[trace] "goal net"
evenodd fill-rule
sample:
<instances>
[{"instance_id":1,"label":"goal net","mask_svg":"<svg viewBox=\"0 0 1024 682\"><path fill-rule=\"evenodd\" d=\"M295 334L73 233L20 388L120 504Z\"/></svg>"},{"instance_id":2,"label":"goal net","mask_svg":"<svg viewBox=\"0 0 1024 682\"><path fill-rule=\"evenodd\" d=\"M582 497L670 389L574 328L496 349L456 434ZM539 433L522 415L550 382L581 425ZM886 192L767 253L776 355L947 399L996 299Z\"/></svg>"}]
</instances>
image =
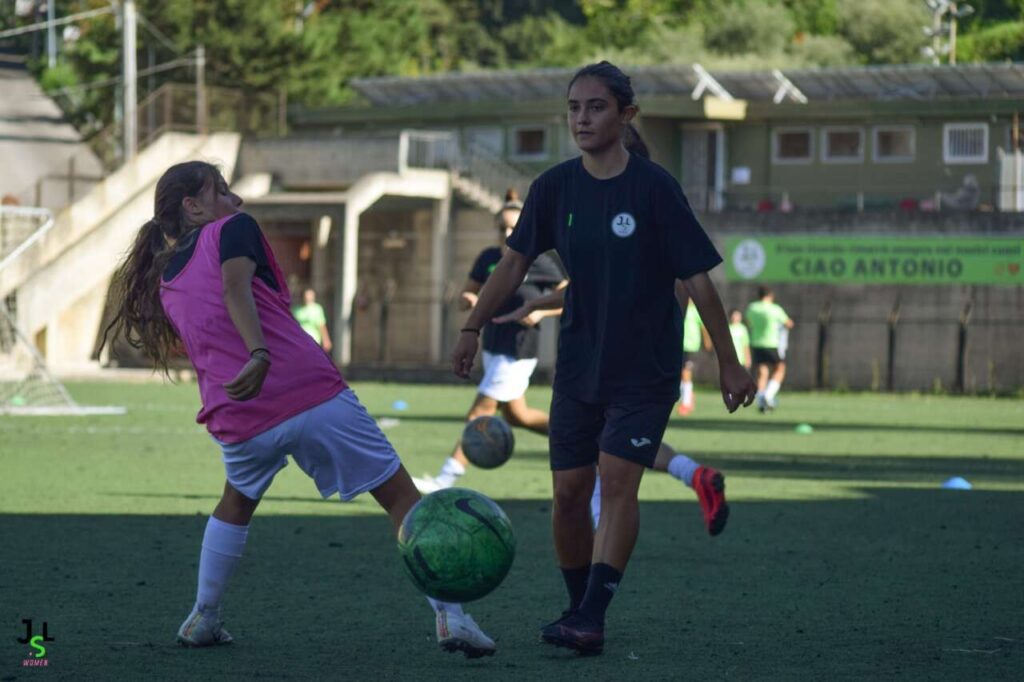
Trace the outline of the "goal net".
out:
<instances>
[{"instance_id":1,"label":"goal net","mask_svg":"<svg viewBox=\"0 0 1024 682\"><path fill-rule=\"evenodd\" d=\"M44 358L22 331L17 327L16 292L0 292L4 295L0 300L0 415L78 415L125 414L125 407L80 406L70 395L63 384L48 371ZM52 225L52 215L46 210L4 206L0 210L0 272L31 244L39 239Z\"/></svg>"}]
</instances>

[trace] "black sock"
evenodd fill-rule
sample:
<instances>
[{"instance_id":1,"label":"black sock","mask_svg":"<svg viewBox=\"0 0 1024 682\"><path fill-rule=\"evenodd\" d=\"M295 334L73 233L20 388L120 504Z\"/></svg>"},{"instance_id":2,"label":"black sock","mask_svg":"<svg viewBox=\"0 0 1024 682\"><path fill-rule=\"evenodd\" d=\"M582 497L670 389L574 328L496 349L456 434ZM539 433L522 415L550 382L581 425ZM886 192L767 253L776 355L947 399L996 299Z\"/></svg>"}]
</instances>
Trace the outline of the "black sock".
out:
<instances>
[{"instance_id":1,"label":"black sock","mask_svg":"<svg viewBox=\"0 0 1024 682\"><path fill-rule=\"evenodd\" d=\"M561 569L566 586L569 593L570 601L570 610L577 610L582 602L587 589L588 580L592 567L588 564L582 567L569 569L563 568Z\"/></svg>"},{"instance_id":2,"label":"black sock","mask_svg":"<svg viewBox=\"0 0 1024 682\"><path fill-rule=\"evenodd\" d=\"M623 574L611 566L603 563L597 563L592 565L585 595L579 609L581 613L600 625L604 624L605 614L612 598L617 590Z\"/></svg>"}]
</instances>

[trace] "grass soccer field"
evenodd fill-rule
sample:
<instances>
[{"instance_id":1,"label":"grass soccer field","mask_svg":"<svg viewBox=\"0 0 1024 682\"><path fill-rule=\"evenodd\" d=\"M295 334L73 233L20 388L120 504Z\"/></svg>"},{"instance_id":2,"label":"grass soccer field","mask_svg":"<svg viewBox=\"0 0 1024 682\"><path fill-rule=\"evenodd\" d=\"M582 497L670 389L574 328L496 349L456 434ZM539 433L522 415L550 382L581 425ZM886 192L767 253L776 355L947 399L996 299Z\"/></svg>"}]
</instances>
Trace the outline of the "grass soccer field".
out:
<instances>
[{"instance_id":1,"label":"grass soccer field","mask_svg":"<svg viewBox=\"0 0 1024 682\"><path fill-rule=\"evenodd\" d=\"M730 416L712 392L699 393L696 412L686 420L673 416L666 441L727 474L732 516L722 537L706 536L693 492L665 474L648 473L641 487L642 524L639 542L609 615L604 656L584 659L538 643L537 626L557 616L566 602L549 535L550 485L545 439L519 430L513 459L499 470L468 472L461 482L498 500L515 524L519 552L508 578L493 594L466 608L499 643L494 658L471 661L436 650L431 610L402 571L388 521L368 494L348 504L322 499L294 464L282 471L254 518L245 555L224 600L224 613L236 644L209 650L181 650L173 636L193 602L200 539L224 481L218 450L194 420L199 398L195 385L71 384L71 393L83 403L127 405L127 416L68 418L0 417L0 607L4 631L0 679L151 680L239 679L458 680L625 680L1020 679L1024 662L1024 400L928 396L783 394L781 409L767 416L750 409ZM460 431L472 387L357 383L355 390L396 446L411 474L435 473ZM26 669L25 619L33 619L36 634L48 623L47 669ZM974 484L970 491L941 489L943 480L960 475ZM530 403L545 407L550 391L532 388Z\"/></svg>"}]
</instances>

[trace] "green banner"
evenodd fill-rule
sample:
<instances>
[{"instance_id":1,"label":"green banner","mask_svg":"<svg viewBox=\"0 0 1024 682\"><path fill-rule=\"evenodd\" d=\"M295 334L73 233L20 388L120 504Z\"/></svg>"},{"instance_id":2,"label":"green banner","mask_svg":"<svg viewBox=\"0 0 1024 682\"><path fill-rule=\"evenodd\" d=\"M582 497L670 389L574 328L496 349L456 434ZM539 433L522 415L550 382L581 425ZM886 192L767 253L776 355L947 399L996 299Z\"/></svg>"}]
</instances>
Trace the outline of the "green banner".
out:
<instances>
[{"instance_id":1,"label":"green banner","mask_svg":"<svg viewBox=\"0 0 1024 682\"><path fill-rule=\"evenodd\" d=\"M798 283L857 284L979 284L1017 286L1024 284L1024 237L899 237L877 236L839 237L815 235L729 237L726 241L726 266L728 281Z\"/></svg>"}]
</instances>

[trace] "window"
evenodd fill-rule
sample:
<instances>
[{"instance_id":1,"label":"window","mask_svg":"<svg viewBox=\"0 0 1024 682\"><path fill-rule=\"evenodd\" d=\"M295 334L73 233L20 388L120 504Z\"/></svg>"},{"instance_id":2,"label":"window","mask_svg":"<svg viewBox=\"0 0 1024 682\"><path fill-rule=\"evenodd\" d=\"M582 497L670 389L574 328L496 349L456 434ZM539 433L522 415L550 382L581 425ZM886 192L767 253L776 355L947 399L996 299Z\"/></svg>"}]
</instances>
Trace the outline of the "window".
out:
<instances>
[{"instance_id":1,"label":"window","mask_svg":"<svg viewBox=\"0 0 1024 682\"><path fill-rule=\"evenodd\" d=\"M863 161L863 131L859 128L844 128L834 127L824 129L822 133L822 160L827 163L857 163Z\"/></svg>"},{"instance_id":2,"label":"window","mask_svg":"<svg viewBox=\"0 0 1024 682\"><path fill-rule=\"evenodd\" d=\"M911 125L897 126L878 126L874 128L873 150L872 157L874 162L904 162L913 161L915 157L915 129Z\"/></svg>"},{"instance_id":3,"label":"window","mask_svg":"<svg viewBox=\"0 0 1024 682\"><path fill-rule=\"evenodd\" d=\"M547 145L547 129L538 126L514 128L512 132L512 156L519 159L534 160L543 159L548 156Z\"/></svg>"},{"instance_id":4,"label":"window","mask_svg":"<svg viewBox=\"0 0 1024 682\"><path fill-rule=\"evenodd\" d=\"M975 164L988 162L988 137L989 131L987 123L957 123L953 124L945 124L943 128L943 161L948 164Z\"/></svg>"},{"instance_id":5,"label":"window","mask_svg":"<svg viewBox=\"0 0 1024 682\"><path fill-rule=\"evenodd\" d=\"M497 156L501 156L503 152L503 139L504 135L502 129L498 127L474 127L466 130L466 139L472 145L483 148Z\"/></svg>"},{"instance_id":6,"label":"window","mask_svg":"<svg viewBox=\"0 0 1024 682\"><path fill-rule=\"evenodd\" d=\"M813 144L812 133L809 128L783 128L774 131L772 155L773 163L780 164L789 164L810 163L813 157Z\"/></svg>"}]
</instances>

